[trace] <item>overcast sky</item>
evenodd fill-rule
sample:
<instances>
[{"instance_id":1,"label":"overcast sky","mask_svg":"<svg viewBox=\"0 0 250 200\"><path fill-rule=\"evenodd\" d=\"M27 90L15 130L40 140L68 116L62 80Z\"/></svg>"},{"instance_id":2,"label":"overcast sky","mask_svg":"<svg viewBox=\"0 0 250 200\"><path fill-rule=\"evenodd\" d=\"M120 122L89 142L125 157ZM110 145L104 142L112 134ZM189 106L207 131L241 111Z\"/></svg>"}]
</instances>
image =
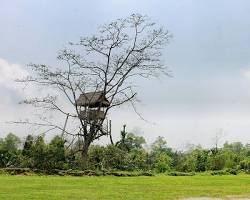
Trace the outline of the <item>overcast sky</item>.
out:
<instances>
[{"instance_id":1,"label":"overcast sky","mask_svg":"<svg viewBox=\"0 0 250 200\"><path fill-rule=\"evenodd\" d=\"M223 130L223 136L222 141L235 141L250 142L250 1L246 0L212 0L208 1L194 0L150 0L93 0L89 1L77 0L45 0L41 1L25 0L0 0L0 137L4 136L10 131L22 137L29 133L35 134L32 129L5 124L4 121L11 121L31 117L34 111L29 108L18 105L19 101L27 95L38 93L32 87L29 91L21 89L12 80L18 77L27 75L27 64L31 62L53 65L57 63L56 57L59 50L66 46L68 41L77 41L79 37L95 33L99 25L121 17L126 17L133 13L147 14L153 21L169 30L174 36L164 51L164 60L173 74L172 78L163 77L159 80L145 80L139 81L138 93L142 103L137 108L150 123L143 122L129 107L125 106L109 114L113 124L113 133L115 140L119 138L119 132L125 122L129 130L143 135L150 144L158 136L164 136L171 147L182 148L189 143L200 144L207 147L213 145L213 138L218 131ZM64 119L61 119L63 125Z\"/></svg>"}]
</instances>

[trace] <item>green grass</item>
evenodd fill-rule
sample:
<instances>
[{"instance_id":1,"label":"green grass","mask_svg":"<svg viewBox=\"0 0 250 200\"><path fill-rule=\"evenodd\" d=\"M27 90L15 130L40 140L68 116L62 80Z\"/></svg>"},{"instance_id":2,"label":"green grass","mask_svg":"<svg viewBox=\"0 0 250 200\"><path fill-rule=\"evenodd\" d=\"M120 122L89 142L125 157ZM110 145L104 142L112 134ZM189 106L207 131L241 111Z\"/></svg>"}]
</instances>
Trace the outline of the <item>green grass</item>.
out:
<instances>
[{"instance_id":1,"label":"green grass","mask_svg":"<svg viewBox=\"0 0 250 200\"><path fill-rule=\"evenodd\" d=\"M46 176L8 176L0 175L0 200L12 200L16 199L21 200L35 199L44 200L48 200L52 199L59 200L64 200L68 199L75 200L98 200L112 199L125 200L145 200L176 199L184 197L220 197L224 198L229 196L250 197L250 176L245 175L231 176L206 176L178 177L162 176L164 175L153 177L114 177L110 176L104 177L68 177Z\"/></svg>"}]
</instances>

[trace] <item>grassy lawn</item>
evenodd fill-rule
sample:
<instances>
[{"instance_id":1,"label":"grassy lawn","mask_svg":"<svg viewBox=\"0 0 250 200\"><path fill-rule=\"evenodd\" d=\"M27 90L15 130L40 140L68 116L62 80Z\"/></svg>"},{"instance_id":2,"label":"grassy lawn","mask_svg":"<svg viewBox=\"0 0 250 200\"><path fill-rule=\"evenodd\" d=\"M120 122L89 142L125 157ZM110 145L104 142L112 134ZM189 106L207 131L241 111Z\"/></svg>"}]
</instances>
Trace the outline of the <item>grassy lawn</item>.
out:
<instances>
[{"instance_id":1,"label":"grassy lawn","mask_svg":"<svg viewBox=\"0 0 250 200\"><path fill-rule=\"evenodd\" d=\"M229 196L250 197L250 176L245 175L231 176L207 176L179 177L162 176L150 177L77 177L36 176L8 176L0 175L0 200L10 200L14 199L23 200L31 199L48 200L52 199L59 200L69 199L80 200L98 199L103 200L107 199L130 200L147 200L156 199L154 200L167 199L175 199L185 197L197 197L201 196L206 197L220 197L224 198Z\"/></svg>"}]
</instances>

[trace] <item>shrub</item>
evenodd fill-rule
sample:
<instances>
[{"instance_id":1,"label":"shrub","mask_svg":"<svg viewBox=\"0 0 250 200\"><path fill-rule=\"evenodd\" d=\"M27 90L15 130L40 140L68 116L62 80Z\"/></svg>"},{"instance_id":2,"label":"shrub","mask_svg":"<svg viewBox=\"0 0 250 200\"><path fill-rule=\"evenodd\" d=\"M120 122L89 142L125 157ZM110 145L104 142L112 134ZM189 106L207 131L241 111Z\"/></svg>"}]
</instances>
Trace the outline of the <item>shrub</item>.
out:
<instances>
[{"instance_id":1,"label":"shrub","mask_svg":"<svg viewBox=\"0 0 250 200\"><path fill-rule=\"evenodd\" d=\"M250 158L248 158L240 162L240 168L247 172L250 172Z\"/></svg>"},{"instance_id":2,"label":"shrub","mask_svg":"<svg viewBox=\"0 0 250 200\"><path fill-rule=\"evenodd\" d=\"M14 175L22 175L20 174L25 175L29 175L27 174L32 173L32 170L28 168L4 168L0 170L3 170L1 171L7 174Z\"/></svg>"},{"instance_id":3,"label":"shrub","mask_svg":"<svg viewBox=\"0 0 250 200\"><path fill-rule=\"evenodd\" d=\"M169 170L170 170L171 161L172 161L171 157L169 156L165 153L159 153L156 157L155 164L155 168L158 173L163 173Z\"/></svg>"},{"instance_id":4,"label":"shrub","mask_svg":"<svg viewBox=\"0 0 250 200\"><path fill-rule=\"evenodd\" d=\"M217 153L219 154L214 154L210 155L210 157L208 159L208 169L213 170L222 170L225 166L225 155L221 154L223 153Z\"/></svg>"},{"instance_id":5,"label":"shrub","mask_svg":"<svg viewBox=\"0 0 250 200\"><path fill-rule=\"evenodd\" d=\"M111 173L110 171L108 175L110 175L122 177L127 177L142 176L153 176L153 173L149 171L144 171L140 172L134 171L135 172L121 171L112 171Z\"/></svg>"},{"instance_id":6,"label":"shrub","mask_svg":"<svg viewBox=\"0 0 250 200\"><path fill-rule=\"evenodd\" d=\"M88 154L89 158L88 157L89 161L89 167L93 169L99 169L99 170L103 168L105 153L105 147L103 147L98 145L94 145L90 147Z\"/></svg>"},{"instance_id":7,"label":"shrub","mask_svg":"<svg viewBox=\"0 0 250 200\"><path fill-rule=\"evenodd\" d=\"M170 172L166 175L173 176L193 176L196 174L193 172Z\"/></svg>"},{"instance_id":8,"label":"shrub","mask_svg":"<svg viewBox=\"0 0 250 200\"><path fill-rule=\"evenodd\" d=\"M117 147L112 145L109 145L105 148L103 161L104 163L104 168L109 169L115 169L122 170L126 169L126 152L122 150Z\"/></svg>"},{"instance_id":9,"label":"shrub","mask_svg":"<svg viewBox=\"0 0 250 200\"><path fill-rule=\"evenodd\" d=\"M219 170L213 171L212 170L211 175L237 175L238 174L238 170L236 169L226 169L224 170Z\"/></svg>"},{"instance_id":10,"label":"shrub","mask_svg":"<svg viewBox=\"0 0 250 200\"><path fill-rule=\"evenodd\" d=\"M144 170L148 168L147 163L148 154L147 153L144 149L133 149L127 154L126 161L127 170Z\"/></svg>"}]
</instances>

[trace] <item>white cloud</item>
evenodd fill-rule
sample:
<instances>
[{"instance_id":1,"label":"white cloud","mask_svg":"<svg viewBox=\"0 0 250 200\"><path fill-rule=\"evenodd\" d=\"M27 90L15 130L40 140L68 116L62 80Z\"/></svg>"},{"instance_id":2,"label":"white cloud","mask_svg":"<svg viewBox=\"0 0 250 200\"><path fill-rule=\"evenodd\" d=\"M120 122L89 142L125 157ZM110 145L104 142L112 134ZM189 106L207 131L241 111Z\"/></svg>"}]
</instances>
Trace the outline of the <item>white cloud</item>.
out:
<instances>
[{"instance_id":1,"label":"white cloud","mask_svg":"<svg viewBox=\"0 0 250 200\"><path fill-rule=\"evenodd\" d=\"M17 105L27 94L32 92L30 91L24 91L22 86L19 83L15 82L15 79L23 78L29 74L27 70L22 66L18 64L14 64L0 57L0 94L2 94L0 100L0 138L4 134L9 132L13 132L19 135L24 135L26 131L26 127L18 126L6 123L4 122L11 121L19 121L20 119L27 118L30 114L32 110L27 107Z\"/></svg>"},{"instance_id":2,"label":"white cloud","mask_svg":"<svg viewBox=\"0 0 250 200\"><path fill-rule=\"evenodd\" d=\"M10 63L10 62L2 58L0 58L0 92L5 94L4 95L4 96L5 100L11 98L19 98L20 101L28 97L38 96L41 95L41 90L33 84L29 84L29 85L16 82L15 80L24 78L30 75L30 74L25 68L25 67L19 64ZM0 103L3 104L4 100L4 99L0 99Z\"/></svg>"},{"instance_id":3,"label":"white cloud","mask_svg":"<svg viewBox=\"0 0 250 200\"><path fill-rule=\"evenodd\" d=\"M14 80L20 78L22 78L28 75L28 71L24 69L21 65L17 64L14 64L10 63L4 59L0 58L0 86L2 86L16 88L16 84Z\"/></svg>"},{"instance_id":4,"label":"white cloud","mask_svg":"<svg viewBox=\"0 0 250 200\"><path fill-rule=\"evenodd\" d=\"M246 68L242 70L242 73L245 78L250 79L250 68Z\"/></svg>"},{"instance_id":5,"label":"white cloud","mask_svg":"<svg viewBox=\"0 0 250 200\"><path fill-rule=\"evenodd\" d=\"M39 119L40 110L24 104L17 104L21 101L27 98L40 97L45 96L48 94L54 94L52 89L45 88L43 89L34 84L21 84L15 81L15 79L19 79L31 75L22 65L10 63L10 62L4 59L0 58L0 94L2 94L0 101L0 139L5 133L12 132L22 137L28 133L36 134L40 134L43 130L37 130L37 127L10 124L5 122L17 121L29 119L32 122L37 122ZM63 124L65 119L64 117L62 118L60 114L55 113L53 119L57 124ZM43 111L43 115L51 119L51 113L46 113ZM68 105L62 105L68 110Z\"/></svg>"}]
</instances>

